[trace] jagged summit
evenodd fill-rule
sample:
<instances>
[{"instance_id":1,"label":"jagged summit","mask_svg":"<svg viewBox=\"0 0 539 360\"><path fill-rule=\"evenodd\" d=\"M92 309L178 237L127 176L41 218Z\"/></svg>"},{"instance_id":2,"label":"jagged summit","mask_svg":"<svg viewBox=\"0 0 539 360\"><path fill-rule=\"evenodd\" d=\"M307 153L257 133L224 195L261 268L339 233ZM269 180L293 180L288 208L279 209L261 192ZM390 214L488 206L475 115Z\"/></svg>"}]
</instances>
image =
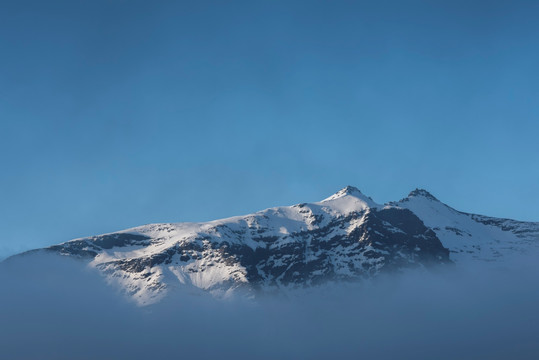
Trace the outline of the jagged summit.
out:
<instances>
[{"instance_id":1,"label":"jagged summit","mask_svg":"<svg viewBox=\"0 0 539 360\"><path fill-rule=\"evenodd\" d=\"M359 199L365 202L369 206L375 207L377 205L372 198L364 194L357 188L353 186L348 185L337 192L331 196L323 200L322 202L325 202L342 198L347 196L351 196Z\"/></svg>"},{"instance_id":2,"label":"jagged summit","mask_svg":"<svg viewBox=\"0 0 539 360\"><path fill-rule=\"evenodd\" d=\"M349 195L354 196L364 196L364 194L357 188L353 186L348 185L337 192L325 200L327 200L334 199Z\"/></svg>"},{"instance_id":3,"label":"jagged summit","mask_svg":"<svg viewBox=\"0 0 539 360\"><path fill-rule=\"evenodd\" d=\"M407 198L422 197L435 201L440 201L425 189L416 188L416 189L410 192Z\"/></svg>"},{"instance_id":4,"label":"jagged summit","mask_svg":"<svg viewBox=\"0 0 539 360\"><path fill-rule=\"evenodd\" d=\"M360 190L354 186L348 185L339 191L339 193L342 192L342 193L351 194L357 193L362 194Z\"/></svg>"}]
</instances>

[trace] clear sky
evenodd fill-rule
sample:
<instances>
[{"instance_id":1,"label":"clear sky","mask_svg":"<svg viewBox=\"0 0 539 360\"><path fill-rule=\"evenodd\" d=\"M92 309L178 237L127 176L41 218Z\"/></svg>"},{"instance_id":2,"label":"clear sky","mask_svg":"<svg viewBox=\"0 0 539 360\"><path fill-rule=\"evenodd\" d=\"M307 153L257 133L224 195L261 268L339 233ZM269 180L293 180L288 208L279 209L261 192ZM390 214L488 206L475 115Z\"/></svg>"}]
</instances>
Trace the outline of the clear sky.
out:
<instances>
[{"instance_id":1,"label":"clear sky","mask_svg":"<svg viewBox=\"0 0 539 360\"><path fill-rule=\"evenodd\" d=\"M202 221L253 212L268 207L321 200L350 183L380 203L399 199L418 186L424 188L458 210L539 222L539 1L531 1L188 1L29 1L3 1L0 13L0 230L0 256L82 237L154 222Z\"/></svg>"}]
</instances>

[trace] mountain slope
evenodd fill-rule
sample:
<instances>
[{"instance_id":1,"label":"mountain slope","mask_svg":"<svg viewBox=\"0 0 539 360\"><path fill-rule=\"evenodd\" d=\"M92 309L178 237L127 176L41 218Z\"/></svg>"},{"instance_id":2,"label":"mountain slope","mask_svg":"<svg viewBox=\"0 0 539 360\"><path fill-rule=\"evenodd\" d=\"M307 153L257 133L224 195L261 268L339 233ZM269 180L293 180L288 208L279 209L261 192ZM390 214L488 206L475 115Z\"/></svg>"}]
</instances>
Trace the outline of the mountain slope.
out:
<instances>
[{"instance_id":1,"label":"mountain slope","mask_svg":"<svg viewBox=\"0 0 539 360\"><path fill-rule=\"evenodd\" d=\"M408 197L392 204L397 207L409 209L421 219L427 227L433 229L438 237L451 253L450 258L458 263L473 261L493 262L519 256L520 254L529 250L530 246L537 246L539 242L539 222L522 222L514 220L496 218L457 211L441 202L425 190L416 189L410 193Z\"/></svg>"},{"instance_id":2,"label":"mountain slope","mask_svg":"<svg viewBox=\"0 0 539 360\"><path fill-rule=\"evenodd\" d=\"M115 233L74 240L41 250L81 259L100 271L110 283L117 285L142 306L161 300L168 293L177 289L209 292L216 297L225 297L237 294L252 297L259 294L318 285L330 281L356 281L389 272L397 272L412 268L422 268L476 260L495 261L505 256L512 256L538 242L539 224L492 218L459 212L440 202L426 191L417 190L401 201L382 205L378 204L355 188L349 186L320 202L267 209L253 214L200 223L151 224Z\"/></svg>"}]
</instances>

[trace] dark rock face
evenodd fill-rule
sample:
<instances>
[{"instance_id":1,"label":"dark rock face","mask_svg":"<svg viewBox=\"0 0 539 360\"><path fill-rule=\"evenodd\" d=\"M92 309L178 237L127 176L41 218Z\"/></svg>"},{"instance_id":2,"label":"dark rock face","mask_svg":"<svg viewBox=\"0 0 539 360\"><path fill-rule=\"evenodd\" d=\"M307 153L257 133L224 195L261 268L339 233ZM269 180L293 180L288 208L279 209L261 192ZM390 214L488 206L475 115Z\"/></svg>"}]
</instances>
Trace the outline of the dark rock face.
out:
<instances>
[{"instance_id":1,"label":"dark rock face","mask_svg":"<svg viewBox=\"0 0 539 360\"><path fill-rule=\"evenodd\" d=\"M425 227L421 221L410 210L389 208L378 211L372 209L364 213L353 213L346 217L334 221L322 228L290 235L291 241L278 247L267 247L254 250L246 246L237 246L221 245L227 255L235 257L240 264L246 268L249 281L254 285L264 284L273 286L286 285L296 285L300 286L317 284L330 280L348 280L375 275L380 272L397 271L406 268L439 264L449 264L449 250L443 247L433 231ZM349 228L350 223L363 218L363 223L346 235L331 235L334 228Z\"/></svg>"}]
</instances>

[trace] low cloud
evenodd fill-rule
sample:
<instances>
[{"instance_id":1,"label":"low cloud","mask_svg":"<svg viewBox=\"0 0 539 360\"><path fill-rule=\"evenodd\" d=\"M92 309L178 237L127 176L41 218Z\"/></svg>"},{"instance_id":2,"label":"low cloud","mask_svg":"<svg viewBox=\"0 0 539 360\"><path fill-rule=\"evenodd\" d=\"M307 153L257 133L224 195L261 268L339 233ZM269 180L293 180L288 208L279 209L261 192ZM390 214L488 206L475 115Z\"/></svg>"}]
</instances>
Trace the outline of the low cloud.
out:
<instances>
[{"instance_id":1,"label":"low cloud","mask_svg":"<svg viewBox=\"0 0 539 360\"><path fill-rule=\"evenodd\" d=\"M399 358L430 359L505 359L509 358L534 359L539 355L539 288L537 284L539 269L532 256L521 258L500 268L476 265L432 273L411 273L380 279L369 284L332 286L263 299L255 303L243 300L217 301L208 296L178 293L155 306L139 308L108 286L98 274L85 268L78 262L65 257L36 254L1 264L0 271L2 290L0 297L0 347L4 359L121 359L174 358L295 359L360 358L392 359Z\"/></svg>"}]
</instances>

